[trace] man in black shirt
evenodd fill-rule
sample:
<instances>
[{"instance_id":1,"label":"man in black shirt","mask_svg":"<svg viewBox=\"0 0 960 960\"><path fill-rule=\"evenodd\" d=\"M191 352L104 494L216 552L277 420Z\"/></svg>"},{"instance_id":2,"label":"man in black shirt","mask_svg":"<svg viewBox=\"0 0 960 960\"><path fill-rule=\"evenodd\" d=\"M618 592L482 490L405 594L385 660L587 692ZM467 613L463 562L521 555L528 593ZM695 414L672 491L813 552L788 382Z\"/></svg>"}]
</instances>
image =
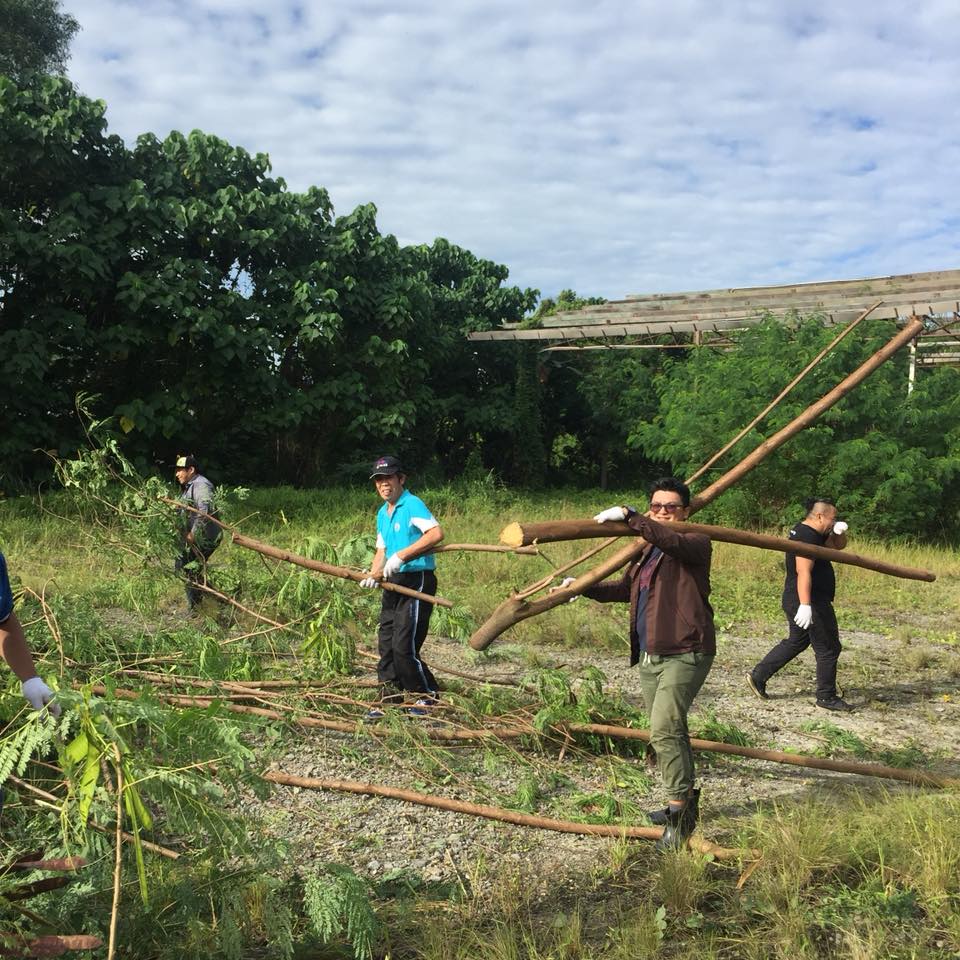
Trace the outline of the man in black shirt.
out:
<instances>
[{"instance_id":1,"label":"man in black shirt","mask_svg":"<svg viewBox=\"0 0 960 960\"><path fill-rule=\"evenodd\" d=\"M768 699L766 684L772 676L812 644L816 658L816 705L822 708L837 711L849 711L853 708L839 696L836 685L837 664L841 648L837 623L832 603L835 595L835 575L830 561L786 554L785 565L786 574L781 604L788 621L789 635L767 653L748 675L749 686L759 698ZM789 539L842 550L846 545L847 524L837 519L837 510L833 501L827 498L812 498L805 502L807 516L790 531Z\"/></svg>"}]
</instances>

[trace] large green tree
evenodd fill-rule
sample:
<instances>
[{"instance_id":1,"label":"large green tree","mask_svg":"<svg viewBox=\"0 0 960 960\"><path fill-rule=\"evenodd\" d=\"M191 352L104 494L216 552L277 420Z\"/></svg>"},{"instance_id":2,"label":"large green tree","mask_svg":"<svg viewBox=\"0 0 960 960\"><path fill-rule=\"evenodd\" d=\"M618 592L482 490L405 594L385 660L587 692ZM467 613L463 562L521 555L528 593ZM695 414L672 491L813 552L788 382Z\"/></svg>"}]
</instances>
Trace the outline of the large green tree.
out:
<instances>
[{"instance_id":1,"label":"large green tree","mask_svg":"<svg viewBox=\"0 0 960 960\"><path fill-rule=\"evenodd\" d=\"M490 423L475 412L501 388L500 371L482 370L463 333L521 317L536 295L503 285L508 271L440 240L429 247L403 248L378 230L373 204L336 218L326 192L318 187L296 194L270 175L269 161L202 132L140 137L132 150L106 132L105 106L79 96L67 81L46 77L19 86L0 78L0 346L8 360L2 400L12 422L0 436L3 470L21 475L46 469L42 459L26 453L37 448L67 451L81 439L71 404L77 392L99 395L98 413L119 415L131 456L147 464L188 446L238 477L314 482L386 448L406 449L424 462L461 448Z\"/></svg>"},{"instance_id":2,"label":"large green tree","mask_svg":"<svg viewBox=\"0 0 960 960\"><path fill-rule=\"evenodd\" d=\"M0 0L0 73L20 81L34 74L65 74L70 44L79 27L77 21L62 10L60 0Z\"/></svg>"}]
</instances>

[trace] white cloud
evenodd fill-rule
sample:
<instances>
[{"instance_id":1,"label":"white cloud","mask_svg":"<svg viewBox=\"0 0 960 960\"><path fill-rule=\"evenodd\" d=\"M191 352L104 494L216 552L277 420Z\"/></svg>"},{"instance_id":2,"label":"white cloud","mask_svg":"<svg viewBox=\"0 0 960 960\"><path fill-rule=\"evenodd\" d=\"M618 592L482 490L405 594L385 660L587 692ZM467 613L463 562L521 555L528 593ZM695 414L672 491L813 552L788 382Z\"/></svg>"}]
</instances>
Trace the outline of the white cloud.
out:
<instances>
[{"instance_id":1,"label":"white cloud","mask_svg":"<svg viewBox=\"0 0 960 960\"><path fill-rule=\"evenodd\" d=\"M64 5L81 23L69 71L85 94L107 100L109 127L130 142L141 132L200 129L272 157L273 171L295 189L326 186L339 214L368 201L378 204L380 228L411 244L442 236L509 267L514 281L553 294L564 287L601 295L916 271L960 265L960 240L955 235L953 152L960 102L952 54L960 34L960 8L943 0L921 0L910 9L894 2L712 3L702 0L598 4L456 0L405 4L228 0L66 0Z\"/></svg>"}]
</instances>

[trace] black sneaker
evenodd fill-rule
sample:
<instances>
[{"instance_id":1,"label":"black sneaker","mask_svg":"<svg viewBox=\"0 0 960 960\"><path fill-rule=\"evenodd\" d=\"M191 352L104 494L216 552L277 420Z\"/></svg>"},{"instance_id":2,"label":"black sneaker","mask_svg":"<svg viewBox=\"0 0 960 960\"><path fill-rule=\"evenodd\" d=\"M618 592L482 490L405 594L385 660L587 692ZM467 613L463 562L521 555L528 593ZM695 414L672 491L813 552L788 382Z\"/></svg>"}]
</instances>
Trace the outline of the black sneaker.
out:
<instances>
[{"instance_id":1,"label":"black sneaker","mask_svg":"<svg viewBox=\"0 0 960 960\"><path fill-rule=\"evenodd\" d=\"M754 694L759 698L763 700L769 700L770 698L765 689L765 681L761 681L757 680L752 672L747 674L747 680L750 687Z\"/></svg>"},{"instance_id":2,"label":"black sneaker","mask_svg":"<svg viewBox=\"0 0 960 960\"><path fill-rule=\"evenodd\" d=\"M839 712L853 712L855 708L839 697L835 697L831 699L824 700L817 699L816 706L827 710Z\"/></svg>"}]
</instances>

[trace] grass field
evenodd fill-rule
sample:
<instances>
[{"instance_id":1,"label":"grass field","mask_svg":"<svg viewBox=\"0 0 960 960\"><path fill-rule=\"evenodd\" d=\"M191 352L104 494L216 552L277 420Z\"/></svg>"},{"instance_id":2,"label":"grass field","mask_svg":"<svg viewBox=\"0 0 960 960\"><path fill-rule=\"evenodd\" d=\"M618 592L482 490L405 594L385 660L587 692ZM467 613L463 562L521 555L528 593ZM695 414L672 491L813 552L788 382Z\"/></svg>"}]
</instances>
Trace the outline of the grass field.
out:
<instances>
[{"instance_id":1,"label":"grass field","mask_svg":"<svg viewBox=\"0 0 960 960\"><path fill-rule=\"evenodd\" d=\"M0 502L0 546L17 581L27 589L20 610L45 675L68 684L107 682L103 701L86 691L63 695L75 718L60 731L71 743L83 729L109 746L116 742L158 825L144 835L184 850L177 864L147 857L143 871L150 904L143 906L128 846L120 935L141 945L138 956L336 956L365 955L450 960L463 958L597 960L634 957L956 957L960 951L960 800L956 792L850 787L763 803L711 823L726 844L762 850L762 859L720 864L688 852L657 859L648 846L609 841L578 877L576 889L558 885L555 897L534 899L528 872L478 860L469 876L454 874L443 898L408 871L402 893L373 877L335 880L337 874L289 861L296 843L252 838L260 829L240 820L246 841L230 846L218 801L189 767L216 760L221 781L243 798L264 763L303 740L288 724L235 721L213 708L189 711L160 708L149 683L141 681L142 702L124 706L112 697L111 685L137 686L138 680L119 671L147 658L172 674L226 680L328 675L334 659L368 643L376 617L376 598L354 588L280 567L226 544L215 554L214 581L226 592L270 619L299 621L294 631L272 631L245 614L185 623L181 587L135 529L108 516L79 522L69 499L61 496ZM851 567L837 568L840 629L884 637L911 671L960 676L960 559L956 548L859 540L852 528L850 551L936 572L935 584L896 580ZM108 826L107 836L82 828L77 783L64 796L64 817L32 806L15 790L0 821L6 860L36 843L48 850L82 852L92 861L79 885L37 897L30 908L60 932L106 932L112 887L112 793L105 773L90 796L90 815ZM370 548L377 501L370 488L321 490L263 489L229 505L229 518L250 535L302 553L360 564ZM531 753L491 747L480 759L434 752L401 730L391 748L413 781L489 800L492 771L517 791L499 803L542 812L551 796L569 813L586 787L563 785L556 748L544 742ZM477 483L416 491L444 526L447 542L494 542L509 521L586 517L630 494L556 490L534 495ZM521 624L493 648L495 668L533 671L558 659L615 658L625 653L624 610L581 602ZM730 650L732 638L768 634L781 626L782 555L717 543L713 571L715 617ZM468 553L441 557L439 592L456 603L454 616L438 617L433 632L462 639L510 593L547 573L547 558ZM70 765L62 744L40 738L30 761L17 756L18 775L56 793L57 776L35 760ZM473 716L526 705L490 687L453 686L450 703ZM0 773L9 770L16 736L22 754L26 721L12 682L1 705L8 725L0 740ZM629 769L630 758L605 758L585 742L577 771ZM590 545L550 544L543 552L557 566ZM956 744L930 742L919 747L922 763L935 756L956 759ZM345 763L353 763L370 735L360 731L358 743L336 746ZM638 796L608 814L625 823L646 800ZM14 913L9 928L36 930L36 920ZM854 740L837 736L834 751L857 750ZM294 672L281 654L292 647L300 652ZM369 952L357 930L372 931ZM614 789L620 799L642 785Z\"/></svg>"}]
</instances>

